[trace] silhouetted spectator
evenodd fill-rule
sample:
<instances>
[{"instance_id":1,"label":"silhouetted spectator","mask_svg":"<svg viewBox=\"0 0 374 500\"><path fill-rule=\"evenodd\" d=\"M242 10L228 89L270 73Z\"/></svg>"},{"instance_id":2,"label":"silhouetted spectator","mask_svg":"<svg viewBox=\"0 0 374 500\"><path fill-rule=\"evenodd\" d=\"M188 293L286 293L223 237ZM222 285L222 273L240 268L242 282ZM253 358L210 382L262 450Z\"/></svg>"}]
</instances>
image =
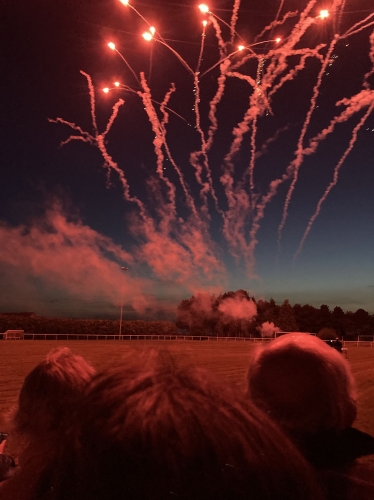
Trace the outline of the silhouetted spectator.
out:
<instances>
[{"instance_id":1,"label":"silhouetted spectator","mask_svg":"<svg viewBox=\"0 0 374 500\"><path fill-rule=\"evenodd\" d=\"M144 355L134 355L125 361L123 367L106 371L96 376L86 392L81 408L80 418L75 420L69 442L55 466L53 477L46 484L42 471L36 474L39 478L38 500L50 498L57 500L168 500L174 498L184 500L315 500L321 497L312 470L296 449L271 420L244 397L213 380L208 372L199 368L177 364L170 355L152 352ZM21 495L18 500L33 497ZM23 486L21 481L18 486L21 491Z\"/></svg>"},{"instance_id":2,"label":"silhouetted spectator","mask_svg":"<svg viewBox=\"0 0 374 500\"><path fill-rule=\"evenodd\" d=\"M374 438L351 427L356 417L356 388L349 364L339 353L317 337L304 334L287 334L274 340L257 353L249 368L248 375L248 386L250 396L260 408L264 409L286 432L293 440L312 464L319 468L335 468L352 464L357 457L374 453Z\"/></svg>"},{"instance_id":3,"label":"silhouetted spectator","mask_svg":"<svg viewBox=\"0 0 374 500\"><path fill-rule=\"evenodd\" d=\"M40 464L45 464L48 468L53 455L63 444L67 429L73 419L84 390L95 373L94 368L82 357L74 354L67 348L58 348L49 352L45 359L40 363L26 376L19 395L18 406L12 418L12 443L18 452L18 462L19 466L14 476L7 483L17 483L19 474L22 474L22 469L25 465L29 470L38 469ZM30 485L33 478L29 478Z\"/></svg>"},{"instance_id":4,"label":"silhouetted spectator","mask_svg":"<svg viewBox=\"0 0 374 500\"><path fill-rule=\"evenodd\" d=\"M9 455L4 454L4 450L6 442L6 438L7 434L3 433L0 433L0 482L5 480L12 476L15 470L16 466L13 458Z\"/></svg>"},{"instance_id":5,"label":"silhouetted spectator","mask_svg":"<svg viewBox=\"0 0 374 500\"><path fill-rule=\"evenodd\" d=\"M339 337L336 337L335 341L333 343L333 348L334 348L340 353L342 353L343 344L340 340Z\"/></svg>"}]
</instances>

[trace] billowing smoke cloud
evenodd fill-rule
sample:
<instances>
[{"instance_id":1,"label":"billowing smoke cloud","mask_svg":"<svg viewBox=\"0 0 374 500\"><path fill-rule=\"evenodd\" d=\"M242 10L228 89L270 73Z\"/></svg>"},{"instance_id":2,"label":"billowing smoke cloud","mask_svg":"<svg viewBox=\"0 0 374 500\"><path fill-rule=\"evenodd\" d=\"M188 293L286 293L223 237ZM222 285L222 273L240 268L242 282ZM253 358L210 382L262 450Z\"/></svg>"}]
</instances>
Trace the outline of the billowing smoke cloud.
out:
<instances>
[{"instance_id":1,"label":"billowing smoke cloud","mask_svg":"<svg viewBox=\"0 0 374 500\"><path fill-rule=\"evenodd\" d=\"M256 305L252 300L248 301L245 297L239 296L229 297L223 300L218 307L218 310L223 313L226 317L231 319L246 320L252 320L257 314L257 309Z\"/></svg>"},{"instance_id":2,"label":"billowing smoke cloud","mask_svg":"<svg viewBox=\"0 0 374 500\"><path fill-rule=\"evenodd\" d=\"M279 331L279 328L275 326L276 325L272 322L267 322L269 321L262 323L262 325L258 327L257 328L262 338L272 338L275 336L275 332Z\"/></svg>"},{"instance_id":3,"label":"billowing smoke cloud","mask_svg":"<svg viewBox=\"0 0 374 500\"><path fill-rule=\"evenodd\" d=\"M134 262L132 256L117 245L109 238L98 233L78 220L69 220L58 204L47 211L45 217L34 221L30 224L13 227L4 224L0 225L0 239L2 243L0 255L0 271L4 280L8 283L13 294L13 308L15 303L14 296L24 297L27 289L27 297L34 297L26 303L38 307L38 302L43 303L53 296L72 301L73 299L93 302L104 302L118 306L123 295L124 302L139 312L143 312L149 305L151 298L144 292L151 288L148 280L136 278L130 272L124 273L121 269L122 265L131 266ZM7 301L3 301L2 308L7 306Z\"/></svg>"}]
</instances>

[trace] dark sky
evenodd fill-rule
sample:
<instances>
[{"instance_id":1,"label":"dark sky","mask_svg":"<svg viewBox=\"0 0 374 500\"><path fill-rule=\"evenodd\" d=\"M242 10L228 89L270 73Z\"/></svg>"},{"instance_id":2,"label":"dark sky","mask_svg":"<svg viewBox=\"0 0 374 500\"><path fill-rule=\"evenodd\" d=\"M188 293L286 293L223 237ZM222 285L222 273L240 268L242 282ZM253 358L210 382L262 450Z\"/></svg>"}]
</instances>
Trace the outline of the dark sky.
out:
<instances>
[{"instance_id":1,"label":"dark sky","mask_svg":"<svg viewBox=\"0 0 374 500\"><path fill-rule=\"evenodd\" d=\"M194 1L174 2L163 0L131 3L134 9L110 0L8 2L0 17L2 38L1 60L0 239L0 311L32 310L43 315L86 317L116 316L123 296L128 316L162 317L173 311L176 302L195 293L244 288L258 297L302 303L338 305L347 310L366 309L374 313L374 195L374 159L373 76L369 74L374 65L373 9L372 0L315 2L300 24L300 36L297 40L295 27L307 2L303 0L260 0L241 2L233 44L229 28L234 2L217 1L210 6L199 80L201 129L207 142L212 113L219 123L205 156L200 152L194 167L189 154L204 149L196 122L193 73L198 65L203 17ZM166 136L168 151L162 143L159 155L148 113L154 112L153 128L163 120L159 105L173 82L177 89L170 98ZM219 66L205 74L220 58L217 26L222 36L221 56L230 55L232 73L224 82L224 93L214 112L212 100L218 88ZM106 166L96 138L103 133L117 99L125 99L103 144L113 163ZM66 125L47 121L59 117L91 134L91 143L77 140L60 147L73 131ZM143 71L154 102L146 109L140 86L128 66L138 75ZM95 88L97 134L92 123L87 79L79 71L89 74ZM156 27L155 41L147 42L140 35L148 29L147 21ZM318 76L335 34L337 39L319 83ZM133 90L101 91L117 80ZM275 195L265 204L264 197L282 176ZM172 50L177 51L194 71L189 73ZM263 42L234 55L239 43L246 45ZM328 7L332 14L325 20L318 18L321 9ZM277 18L279 23L260 36L262 29ZM324 193L328 194L317 217L313 217ZM354 34L348 36L350 27L365 19ZM113 41L126 63L117 52L108 49L107 42ZM253 54L245 64L239 64L247 54ZM281 37L279 45L270 40ZM124 275L121 266L130 267Z\"/></svg>"}]
</instances>

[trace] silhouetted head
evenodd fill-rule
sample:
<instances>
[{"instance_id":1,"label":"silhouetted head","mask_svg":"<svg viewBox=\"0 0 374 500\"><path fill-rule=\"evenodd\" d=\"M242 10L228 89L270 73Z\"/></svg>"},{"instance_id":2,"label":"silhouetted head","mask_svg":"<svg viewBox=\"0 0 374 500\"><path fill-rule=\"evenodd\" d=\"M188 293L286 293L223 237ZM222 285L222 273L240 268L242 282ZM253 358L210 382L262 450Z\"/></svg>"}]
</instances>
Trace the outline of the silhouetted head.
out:
<instances>
[{"instance_id":1,"label":"silhouetted head","mask_svg":"<svg viewBox=\"0 0 374 500\"><path fill-rule=\"evenodd\" d=\"M124 362L122 368L112 369L96 375L86 392L82 414L75 422L73 432L75 438L72 449L65 452L65 472L61 466L54 479L55 498L74 500L115 500L123 498L129 500L228 500L239 499L274 500L311 499L319 498L313 475L305 461L291 443L271 420L245 398L213 380L206 370L177 363L168 353L150 352L142 355L135 354Z\"/></svg>"},{"instance_id":2,"label":"silhouetted head","mask_svg":"<svg viewBox=\"0 0 374 500\"><path fill-rule=\"evenodd\" d=\"M26 377L19 395L18 407L13 418L14 432L19 435L37 439L42 438L45 433L58 431L66 426L66 422L74 412L85 388L95 373L94 368L82 357L74 354L67 348L59 348L49 352L45 359L34 368Z\"/></svg>"},{"instance_id":3,"label":"silhouetted head","mask_svg":"<svg viewBox=\"0 0 374 500\"><path fill-rule=\"evenodd\" d=\"M326 431L338 432L352 425L356 417L356 393L354 380L348 363L340 353L315 336L297 333L280 336L258 351L250 365L248 373L248 386L250 397L292 436L297 438L311 435Z\"/></svg>"}]
</instances>

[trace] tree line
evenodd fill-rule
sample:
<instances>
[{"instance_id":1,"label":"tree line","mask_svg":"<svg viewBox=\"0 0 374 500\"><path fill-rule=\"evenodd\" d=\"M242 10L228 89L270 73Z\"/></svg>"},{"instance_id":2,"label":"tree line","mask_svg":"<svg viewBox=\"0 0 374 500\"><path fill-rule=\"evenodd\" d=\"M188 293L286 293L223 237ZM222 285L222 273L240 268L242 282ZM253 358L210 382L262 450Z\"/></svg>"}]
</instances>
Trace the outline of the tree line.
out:
<instances>
[{"instance_id":1,"label":"tree line","mask_svg":"<svg viewBox=\"0 0 374 500\"><path fill-rule=\"evenodd\" d=\"M25 333L46 334L99 335L119 335L119 320L101 320L79 319L55 318L44 317L33 315L14 315L0 314L0 332L4 332L7 330L13 330L22 329ZM122 321L121 331L122 335L146 335L159 334L174 335L177 333L175 324L170 321L153 321L149 322L140 320L134 320L132 321Z\"/></svg>"},{"instance_id":2,"label":"tree line","mask_svg":"<svg viewBox=\"0 0 374 500\"><path fill-rule=\"evenodd\" d=\"M180 302L178 306L176 324L179 329L194 335L243 336L273 336L275 331L288 332L293 331L315 333L327 339L336 336L346 339L356 339L358 335L374 335L374 315L360 308L354 312L344 311L341 307L337 306L332 309L324 303L318 308L308 304L302 305L297 303L292 306L287 298L280 306L273 300L257 300L249 295L245 290L237 290L224 293L217 296L206 294L198 294Z\"/></svg>"},{"instance_id":3,"label":"tree line","mask_svg":"<svg viewBox=\"0 0 374 500\"><path fill-rule=\"evenodd\" d=\"M360 308L354 312L345 311L338 305L331 310L325 303L319 307L297 304L291 305L287 299L281 304L276 304L272 298L268 301L249 296L246 290L236 290L217 295L204 293L197 294L179 303L176 314L176 322L168 321L149 321L135 320L122 322L122 335L178 334L199 335L260 337L272 337L276 331L288 332L293 331L316 333L327 339L336 336L346 339L355 339L360 335L374 335L374 315ZM34 314L0 314L0 333L8 330L23 329L26 333L45 334L105 335L119 335L119 320L102 320L55 318L41 317Z\"/></svg>"}]
</instances>

